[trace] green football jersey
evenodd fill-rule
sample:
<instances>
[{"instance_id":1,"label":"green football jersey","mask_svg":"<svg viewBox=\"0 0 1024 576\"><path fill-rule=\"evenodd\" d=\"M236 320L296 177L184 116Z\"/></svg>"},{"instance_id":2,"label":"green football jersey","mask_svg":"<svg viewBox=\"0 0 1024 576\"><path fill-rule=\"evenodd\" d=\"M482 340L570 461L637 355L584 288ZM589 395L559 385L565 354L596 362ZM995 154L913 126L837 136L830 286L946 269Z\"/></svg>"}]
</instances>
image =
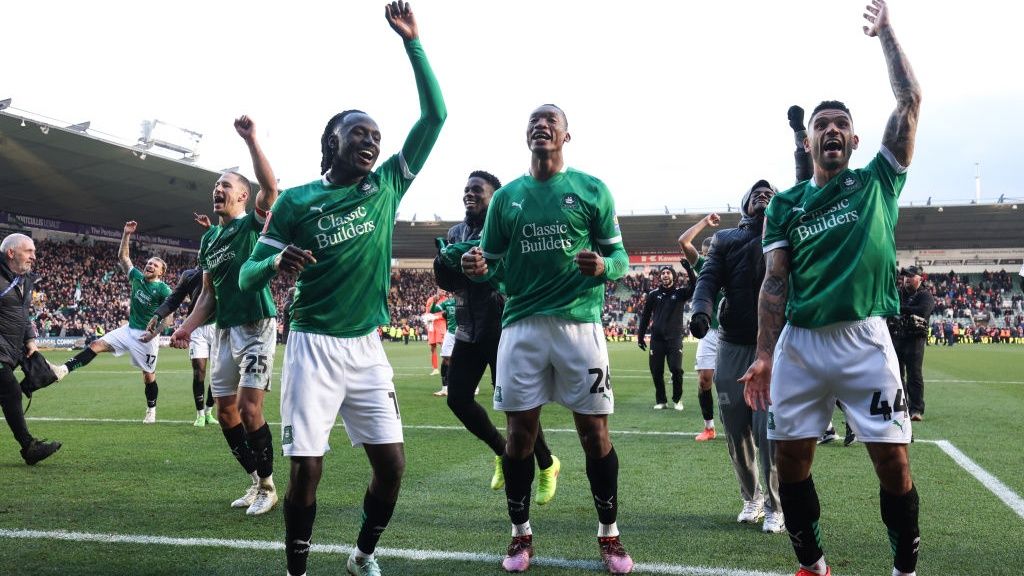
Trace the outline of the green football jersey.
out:
<instances>
[{"instance_id":1,"label":"green football jersey","mask_svg":"<svg viewBox=\"0 0 1024 576\"><path fill-rule=\"evenodd\" d=\"M504 266L504 290L508 297L502 320L503 327L522 318L536 315L555 316L578 322L600 322L604 298L604 282L622 277L629 265L623 246L611 193L599 179L569 168L542 183L527 174L508 184L495 193L489 206L481 238L481 248L491 268L499 262ZM597 251L605 255L606 273L600 277L583 276L573 259L583 250Z\"/></svg>"},{"instance_id":2,"label":"green football jersey","mask_svg":"<svg viewBox=\"0 0 1024 576\"><path fill-rule=\"evenodd\" d=\"M786 315L792 325L807 328L815 328L842 321L852 321L874 316L893 316L899 314L899 301L896 285L896 261L894 231L898 217L898 198L906 179L905 170L884 147L867 166L858 170L844 170L819 189L811 179L775 196L767 209L763 250L767 252L777 248L788 248L791 254L790 281Z\"/></svg>"},{"instance_id":3,"label":"green football jersey","mask_svg":"<svg viewBox=\"0 0 1024 576\"><path fill-rule=\"evenodd\" d=\"M279 250L290 244L311 251L317 262L307 266L298 276L291 314L291 330L348 338L363 336L390 322L387 306L395 215L400 201L412 182L401 155L394 155L357 184L334 186L325 178L282 192L272 209L261 242Z\"/></svg>"},{"instance_id":4,"label":"green football jersey","mask_svg":"<svg viewBox=\"0 0 1024 576\"><path fill-rule=\"evenodd\" d=\"M214 287L216 300L215 317L218 328L224 329L275 317L277 311L268 285L257 291L240 291L238 280L240 269L252 252L258 240L262 223L254 211L234 219L224 226L214 225L201 238L199 261L204 273L208 273Z\"/></svg>"},{"instance_id":5,"label":"green football jersey","mask_svg":"<svg viewBox=\"0 0 1024 576\"><path fill-rule=\"evenodd\" d=\"M142 272L133 266L128 273L131 286L131 296L129 310L129 327L138 330L144 330L157 309L171 293L171 289L165 282L158 280L147 282Z\"/></svg>"},{"instance_id":6,"label":"green football jersey","mask_svg":"<svg viewBox=\"0 0 1024 576\"><path fill-rule=\"evenodd\" d=\"M719 325L718 316L718 310L721 302L724 297L724 291L720 289L715 295L713 303L710 326L711 329L718 329ZM703 255L699 255L697 260L693 267L695 275L698 276L706 261L706 259Z\"/></svg>"},{"instance_id":7,"label":"green football jersey","mask_svg":"<svg viewBox=\"0 0 1024 576\"><path fill-rule=\"evenodd\" d=\"M454 298L448 298L442 302L433 304L430 311L433 313L443 312L446 322L446 326L447 332L454 334L458 328L456 317L456 302Z\"/></svg>"}]
</instances>

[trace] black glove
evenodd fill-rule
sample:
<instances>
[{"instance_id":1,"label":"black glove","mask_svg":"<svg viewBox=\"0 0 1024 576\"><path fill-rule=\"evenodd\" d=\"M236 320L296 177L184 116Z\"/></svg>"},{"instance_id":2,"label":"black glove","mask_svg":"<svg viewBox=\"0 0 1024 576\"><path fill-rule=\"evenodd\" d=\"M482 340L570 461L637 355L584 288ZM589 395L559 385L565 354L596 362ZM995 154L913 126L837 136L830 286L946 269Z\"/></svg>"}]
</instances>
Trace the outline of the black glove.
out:
<instances>
[{"instance_id":1,"label":"black glove","mask_svg":"<svg viewBox=\"0 0 1024 576\"><path fill-rule=\"evenodd\" d=\"M704 313L694 313L691 317L689 324L690 333L695 337L699 339L703 338L708 332L710 328L710 317Z\"/></svg>"},{"instance_id":2,"label":"black glove","mask_svg":"<svg viewBox=\"0 0 1024 576\"><path fill-rule=\"evenodd\" d=\"M787 114L790 126L794 132L805 131L806 129L804 125L804 111L799 105L793 105L788 110Z\"/></svg>"},{"instance_id":3,"label":"black glove","mask_svg":"<svg viewBox=\"0 0 1024 576\"><path fill-rule=\"evenodd\" d=\"M644 338L640 336L637 341L638 347L642 350L646 351L647 349L647 345Z\"/></svg>"}]
</instances>

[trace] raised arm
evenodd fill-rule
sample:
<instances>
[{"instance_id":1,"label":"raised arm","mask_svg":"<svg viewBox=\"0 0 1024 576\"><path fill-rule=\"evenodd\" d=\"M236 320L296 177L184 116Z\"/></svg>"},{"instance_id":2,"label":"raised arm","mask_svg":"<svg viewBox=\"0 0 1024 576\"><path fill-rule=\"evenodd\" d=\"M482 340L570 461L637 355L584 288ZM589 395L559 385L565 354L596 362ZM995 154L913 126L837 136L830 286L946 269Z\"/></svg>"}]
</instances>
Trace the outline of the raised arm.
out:
<instances>
[{"instance_id":1,"label":"raised arm","mask_svg":"<svg viewBox=\"0 0 1024 576\"><path fill-rule=\"evenodd\" d=\"M439 134L447 115L445 104L436 79L419 41L418 28L411 6L407 2L396 1L386 5L386 18L391 27L402 38L413 69L418 92L421 112L419 120L415 123L402 147L402 155L410 172L413 176L421 170Z\"/></svg>"},{"instance_id":2,"label":"raised arm","mask_svg":"<svg viewBox=\"0 0 1024 576\"><path fill-rule=\"evenodd\" d=\"M720 217L717 213L713 213L706 216L682 233L677 240L684 255L691 265L695 264L699 255L698 251L694 246L692 242L706 227L717 227L720 223Z\"/></svg>"},{"instance_id":3,"label":"raised arm","mask_svg":"<svg viewBox=\"0 0 1024 576\"><path fill-rule=\"evenodd\" d=\"M124 224L122 239L119 246L118 257L119 266L126 275L132 269L133 265L130 256L130 237L137 229L137 221L129 221Z\"/></svg>"},{"instance_id":4,"label":"raised arm","mask_svg":"<svg viewBox=\"0 0 1024 576\"><path fill-rule=\"evenodd\" d=\"M760 292L758 306L758 331L756 357L754 362L739 380L745 384L744 396L747 404L754 410L766 409L770 404L770 386L773 356L778 339L785 324L785 312L788 294L790 263L790 254L787 248L778 248L765 254L766 273Z\"/></svg>"},{"instance_id":5,"label":"raised arm","mask_svg":"<svg viewBox=\"0 0 1024 576\"><path fill-rule=\"evenodd\" d=\"M234 121L234 126L237 132L245 142L249 150L257 180L260 186L260 192L256 195L254 208L261 217L267 215L277 198L278 194L277 180L273 171L260 146L255 134L255 125L252 119L244 115Z\"/></svg>"},{"instance_id":6,"label":"raised arm","mask_svg":"<svg viewBox=\"0 0 1024 576\"><path fill-rule=\"evenodd\" d=\"M804 142L807 137L807 132L804 123L804 112L803 108L797 105L792 105L787 112L788 121L791 128L794 132L795 148L794 154L795 168L795 179L796 183L808 180L813 176L813 166L810 154L804 147Z\"/></svg>"},{"instance_id":7,"label":"raised arm","mask_svg":"<svg viewBox=\"0 0 1024 576\"><path fill-rule=\"evenodd\" d=\"M867 6L864 15L869 24L863 27L864 33L870 37L876 37L880 39L888 70L891 85L898 104L889 119L882 138L882 143L903 167L909 166L913 155L921 98L921 90L908 60L895 36L890 23L888 8L884 0L872 0L872 4Z\"/></svg>"}]
</instances>

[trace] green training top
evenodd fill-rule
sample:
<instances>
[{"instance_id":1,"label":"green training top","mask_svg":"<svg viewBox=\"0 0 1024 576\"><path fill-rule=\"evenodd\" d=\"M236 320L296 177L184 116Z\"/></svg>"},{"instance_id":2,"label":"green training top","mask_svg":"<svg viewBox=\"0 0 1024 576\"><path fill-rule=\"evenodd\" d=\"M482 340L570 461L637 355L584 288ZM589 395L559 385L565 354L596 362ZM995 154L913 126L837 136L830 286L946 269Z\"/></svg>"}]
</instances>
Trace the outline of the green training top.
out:
<instances>
[{"instance_id":1,"label":"green training top","mask_svg":"<svg viewBox=\"0 0 1024 576\"><path fill-rule=\"evenodd\" d=\"M819 188L810 180L801 183L773 198L767 210L763 247L764 253L779 248L787 248L791 253L790 280L786 316L791 325L807 328L816 328L842 321L852 321L874 316L893 316L899 314L899 301L896 285L896 262L894 232L898 217L898 198L906 179L906 168L899 165L889 151L884 147L867 166L858 170L847 169Z\"/></svg>"},{"instance_id":2,"label":"green training top","mask_svg":"<svg viewBox=\"0 0 1024 576\"><path fill-rule=\"evenodd\" d=\"M255 212L242 215L223 226L211 226L202 237L199 254L199 261L204 273L209 274L215 290L216 306L214 317L218 328L224 329L275 317L277 313L269 286L253 291L240 291L238 278L241 269L256 245L264 221Z\"/></svg>"},{"instance_id":3,"label":"green training top","mask_svg":"<svg viewBox=\"0 0 1024 576\"><path fill-rule=\"evenodd\" d=\"M256 249L243 267L239 282L244 290L265 286L276 273L272 266L275 256L289 244L311 251L318 262L308 266L298 275L291 313L290 330L348 338L363 336L390 322L387 303L389 289L393 228L399 202L424 164L445 120L446 110L439 88L418 39L405 43L413 68L420 101L421 115L407 137L400 153L389 158L359 182L341 186L332 184L325 175L318 180L283 191L275 203Z\"/></svg>"},{"instance_id":4,"label":"green training top","mask_svg":"<svg viewBox=\"0 0 1024 576\"><path fill-rule=\"evenodd\" d=\"M144 330L157 309L171 293L171 288L161 280L146 281L142 272L133 266L128 273L131 286L131 297L129 309L129 327L133 329Z\"/></svg>"},{"instance_id":5,"label":"green training top","mask_svg":"<svg viewBox=\"0 0 1024 576\"><path fill-rule=\"evenodd\" d=\"M502 320L503 326L533 315L557 316L571 321L600 323L604 299L604 282L622 277L628 268L628 257L623 246L611 193L600 179L570 168L543 183L526 174L496 191L489 206L481 238L481 248L490 268L495 269L499 261L504 265L503 288L508 297ZM583 276L573 259L583 250L599 251L604 257L606 270L601 277ZM489 276L473 279L486 282Z\"/></svg>"},{"instance_id":6,"label":"green training top","mask_svg":"<svg viewBox=\"0 0 1024 576\"><path fill-rule=\"evenodd\" d=\"M446 323L447 332L454 334L457 330L458 326L456 318L456 302L454 298L448 298L442 302L432 304L430 311L431 313L443 312Z\"/></svg>"}]
</instances>

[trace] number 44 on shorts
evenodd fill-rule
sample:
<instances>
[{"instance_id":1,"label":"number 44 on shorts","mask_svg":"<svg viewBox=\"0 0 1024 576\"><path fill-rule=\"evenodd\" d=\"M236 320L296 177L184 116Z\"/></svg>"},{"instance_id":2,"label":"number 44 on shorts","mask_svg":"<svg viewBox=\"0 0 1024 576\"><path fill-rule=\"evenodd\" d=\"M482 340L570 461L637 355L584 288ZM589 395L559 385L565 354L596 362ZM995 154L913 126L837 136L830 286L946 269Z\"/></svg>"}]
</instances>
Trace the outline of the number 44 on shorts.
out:
<instances>
[{"instance_id":1,"label":"number 44 on shorts","mask_svg":"<svg viewBox=\"0 0 1024 576\"><path fill-rule=\"evenodd\" d=\"M881 415L886 422L891 419L893 412L905 412L907 409L907 405L903 396L903 392L902 388L898 388L896 392L895 400L891 408L888 400L882 400L882 392L878 391L874 392L870 409L870 415Z\"/></svg>"}]
</instances>

